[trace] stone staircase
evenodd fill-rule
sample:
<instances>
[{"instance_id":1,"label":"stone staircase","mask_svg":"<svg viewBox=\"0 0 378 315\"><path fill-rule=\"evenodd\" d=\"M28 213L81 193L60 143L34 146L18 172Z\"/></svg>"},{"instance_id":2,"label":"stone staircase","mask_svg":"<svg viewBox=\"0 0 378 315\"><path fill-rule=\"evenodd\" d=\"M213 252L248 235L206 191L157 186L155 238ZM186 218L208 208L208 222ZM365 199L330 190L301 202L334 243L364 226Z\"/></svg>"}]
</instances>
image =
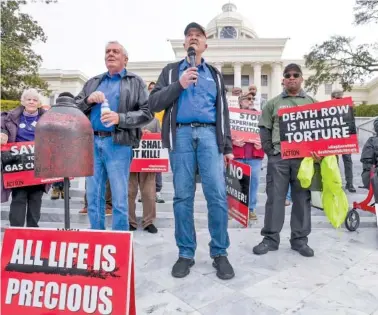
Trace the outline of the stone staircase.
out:
<instances>
[{"instance_id":1,"label":"stone staircase","mask_svg":"<svg viewBox=\"0 0 378 315\"><path fill-rule=\"evenodd\" d=\"M165 173L163 176L163 186L162 195L166 202L163 204L157 204L157 218L155 223L158 228L174 228L173 203L173 197L174 193L172 181L172 173ZM71 228L78 228L83 229L89 227L89 221L87 215L82 215L78 213L83 207L84 203L83 199L84 193L84 178L77 178L72 181L70 193L71 197L70 204L70 208ZM50 228L60 228L64 227L64 200L50 200L50 195L44 194L41 215L40 226ZM195 220L196 228L207 228L207 212L206 201L202 191L201 183L197 183L197 187L194 207L195 209ZM266 199L265 188L266 160L264 160L260 181L258 197L258 203L256 212L260 219L250 227L260 229L263 223L264 209ZM348 193L348 199L351 206L353 201L362 201L365 197L368 191L356 187L361 186L361 164L359 161L359 155L353 156L354 168L354 183L357 190L357 194L352 194ZM313 228L332 228L322 210L312 209L312 218ZM371 228L377 225L375 216L366 212L360 211L361 221L360 228ZM1 212L1 233L9 224L9 206L10 202L2 204ZM287 207L286 214L285 226L289 227L291 207ZM229 222L229 228L239 228L242 226L237 222L233 220ZM142 214L142 204L137 202L137 215L140 220ZM106 221L107 227L111 229L112 216L107 216ZM340 168L343 175L343 170L342 159L340 159Z\"/></svg>"}]
</instances>

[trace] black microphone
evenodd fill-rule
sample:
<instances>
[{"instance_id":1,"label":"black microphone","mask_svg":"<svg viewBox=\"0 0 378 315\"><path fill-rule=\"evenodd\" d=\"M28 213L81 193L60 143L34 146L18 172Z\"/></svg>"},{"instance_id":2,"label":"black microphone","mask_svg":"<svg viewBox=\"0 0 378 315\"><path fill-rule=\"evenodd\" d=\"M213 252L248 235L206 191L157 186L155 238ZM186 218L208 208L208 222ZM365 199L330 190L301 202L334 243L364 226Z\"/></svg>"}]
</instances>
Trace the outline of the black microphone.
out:
<instances>
[{"instance_id":1,"label":"black microphone","mask_svg":"<svg viewBox=\"0 0 378 315\"><path fill-rule=\"evenodd\" d=\"M195 49L191 46L190 46L187 51L187 55L189 59L190 63L191 68L192 67L196 67L196 63L195 59L196 57L196 53ZM194 82L194 87L196 84L196 82Z\"/></svg>"},{"instance_id":2,"label":"black microphone","mask_svg":"<svg viewBox=\"0 0 378 315\"><path fill-rule=\"evenodd\" d=\"M190 66L192 67L196 67L195 59L196 55L196 53L195 49L191 46L190 46L187 51L187 55L189 58L190 62Z\"/></svg>"}]
</instances>

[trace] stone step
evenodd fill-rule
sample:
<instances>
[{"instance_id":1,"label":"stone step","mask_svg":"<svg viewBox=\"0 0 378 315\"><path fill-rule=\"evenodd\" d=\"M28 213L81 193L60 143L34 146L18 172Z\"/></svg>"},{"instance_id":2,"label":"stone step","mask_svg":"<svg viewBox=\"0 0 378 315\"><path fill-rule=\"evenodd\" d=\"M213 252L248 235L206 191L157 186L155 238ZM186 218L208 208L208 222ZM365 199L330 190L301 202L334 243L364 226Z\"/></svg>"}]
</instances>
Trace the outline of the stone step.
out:
<instances>
[{"instance_id":1,"label":"stone step","mask_svg":"<svg viewBox=\"0 0 378 315\"><path fill-rule=\"evenodd\" d=\"M164 217L157 217L154 223L157 228L174 228L175 225L173 213L169 213ZM333 228L326 217L322 216L312 216L312 229L323 228ZM70 222L70 228L77 229L89 229L89 220L87 215L80 215L80 220ZM359 228L373 228L377 227L377 222L375 216L360 217L360 224ZM64 228L64 217L62 216L60 221L46 221L42 220L38 223L40 227L49 228ZM205 229L208 227L207 216L206 214L196 214L195 219L195 226L199 229ZM254 228L261 229L263 226L264 219L263 215L258 215L258 220L250 223L249 228ZM236 220L229 220L229 229L234 229L243 228ZM1 233L9 226L9 220L1 218ZM105 220L107 229L111 229L112 223L112 216L107 216ZM285 215L285 219L284 228L290 228L290 215ZM142 212L137 212L137 220L140 226ZM340 228L345 229L344 224Z\"/></svg>"}]
</instances>

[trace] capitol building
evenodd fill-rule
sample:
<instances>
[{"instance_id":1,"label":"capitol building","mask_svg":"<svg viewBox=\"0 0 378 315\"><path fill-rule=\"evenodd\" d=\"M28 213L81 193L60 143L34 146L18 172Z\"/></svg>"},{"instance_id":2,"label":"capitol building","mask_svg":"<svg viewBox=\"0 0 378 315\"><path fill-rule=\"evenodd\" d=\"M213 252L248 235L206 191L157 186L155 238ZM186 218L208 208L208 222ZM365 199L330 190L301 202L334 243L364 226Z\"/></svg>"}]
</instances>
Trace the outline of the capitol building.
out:
<instances>
[{"instance_id":1,"label":"capitol building","mask_svg":"<svg viewBox=\"0 0 378 315\"><path fill-rule=\"evenodd\" d=\"M221 71L229 91L234 87L239 87L246 91L251 84L255 84L261 97L266 100L278 95L281 90L282 71L287 64L294 62L302 66L303 74L305 80L311 75L310 71L304 67L304 60L295 60L283 59L282 55L289 38L260 38L253 28L249 20L239 13L236 6L232 3L227 3L222 6L222 12L213 18L205 27L208 40L208 47L204 55L207 62L213 65ZM50 97L43 100L46 105L54 103L58 94L63 91L69 91L75 95L79 93L88 77L79 71L40 69L40 76L48 82L53 93ZM145 61L141 62L128 62L127 69L142 77L148 85L152 81L156 81L162 69L169 62L165 61ZM351 92L347 92L344 96L351 96L356 104L378 104L378 77L361 86L355 86ZM179 39L170 39L169 41L174 52L175 58L172 62L180 60L187 54L183 46L184 38ZM332 90L339 88L338 84L326 84L319 86L317 94L313 96L320 101L329 100Z\"/></svg>"}]
</instances>

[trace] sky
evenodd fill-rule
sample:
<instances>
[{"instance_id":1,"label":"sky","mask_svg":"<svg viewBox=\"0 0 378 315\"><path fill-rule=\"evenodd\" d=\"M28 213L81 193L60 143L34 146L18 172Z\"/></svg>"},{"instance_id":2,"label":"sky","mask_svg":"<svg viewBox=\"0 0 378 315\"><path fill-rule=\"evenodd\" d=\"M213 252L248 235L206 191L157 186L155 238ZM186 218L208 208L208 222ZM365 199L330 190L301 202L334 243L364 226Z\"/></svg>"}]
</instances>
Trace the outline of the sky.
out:
<instances>
[{"instance_id":1,"label":"sky","mask_svg":"<svg viewBox=\"0 0 378 315\"><path fill-rule=\"evenodd\" d=\"M23 12L30 14L43 28L48 38L47 43L35 43L34 48L43 58L42 67L52 69L79 70L89 77L105 71L104 58L105 44L111 40L117 40L128 50L130 62L137 61L169 61L174 59L174 54L167 39L183 39L185 26L192 21L198 22L205 27L214 17L222 12L221 7L229 0L158 0L58 0L59 3L45 4L38 0L28 0L28 4L22 8ZM260 38L289 38L282 58L289 59L300 59L309 51L312 46L323 41L336 34L355 37L358 43L372 43L377 39L378 25L359 27L353 25L353 6L356 0L231 0L237 7L237 11L249 19Z\"/></svg>"}]
</instances>

